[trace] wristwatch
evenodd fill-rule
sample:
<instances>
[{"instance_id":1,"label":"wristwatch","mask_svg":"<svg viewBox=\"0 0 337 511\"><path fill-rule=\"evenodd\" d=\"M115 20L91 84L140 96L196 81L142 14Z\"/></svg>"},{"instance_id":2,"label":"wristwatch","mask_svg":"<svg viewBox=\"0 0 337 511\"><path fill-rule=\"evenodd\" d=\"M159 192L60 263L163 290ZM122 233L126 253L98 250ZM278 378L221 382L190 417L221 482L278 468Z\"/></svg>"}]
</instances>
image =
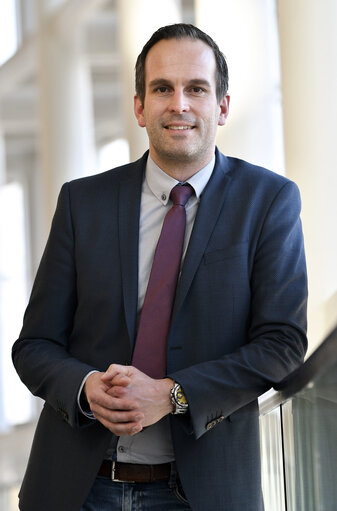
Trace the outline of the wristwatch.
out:
<instances>
[{"instance_id":1,"label":"wristwatch","mask_svg":"<svg viewBox=\"0 0 337 511\"><path fill-rule=\"evenodd\" d=\"M171 413L175 415L178 414L182 414L186 413L188 409L188 405L187 400L183 391L179 383L174 383L174 384L170 392L170 396L173 407L173 411Z\"/></svg>"}]
</instances>

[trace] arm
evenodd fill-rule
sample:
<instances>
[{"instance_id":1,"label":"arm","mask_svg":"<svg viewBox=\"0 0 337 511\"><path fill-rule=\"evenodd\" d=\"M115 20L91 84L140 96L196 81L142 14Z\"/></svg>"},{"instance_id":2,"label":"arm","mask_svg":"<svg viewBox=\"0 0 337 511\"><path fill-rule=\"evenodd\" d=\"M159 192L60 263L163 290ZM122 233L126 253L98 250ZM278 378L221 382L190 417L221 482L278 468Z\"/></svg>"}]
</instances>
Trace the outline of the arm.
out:
<instances>
[{"instance_id":1,"label":"arm","mask_svg":"<svg viewBox=\"0 0 337 511\"><path fill-rule=\"evenodd\" d=\"M53 220L50 235L42 258L25 315L23 328L18 339L13 347L13 362L20 377L33 394L42 398L51 406L73 427L93 423L90 419L81 412L77 402L83 384L87 399L98 420L111 431L119 435L137 433L142 427L140 421L144 418L134 397L116 397L107 393L112 388L101 380L101 373L94 366L85 363L70 354L71 349L69 343L78 306L77 273L75 258L76 240L75 241L69 185L65 184L62 188ZM120 414L119 410L123 410L122 423L119 423Z\"/></svg>"},{"instance_id":2,"label":"arm","mask_svg":"<svg viewBox=\"0 0 337 511\"><path fill-rule=\"evenodd\" d=\"M78 425L78 417L76 401L78 388L85 375L95 368L71 356L68 351L68 340L72 329L74 316L77 305L76 273L74 251L74 236L72 223L69 190L69 185L65 184L62 188L53 220L50 235L39 268L25 315L23 328L18 339L13 346L13 362L20 377L33 394L42 398L56 410L72 425Z\"/></svg>"},{"instance_id":3,"label":"arm","mask_svg":"<svg viewBox=\"0 0 337 511\"><path fill-rule=\"evenodd\" d=\"M306 311L307 289L306 270L300 214L300 200L298 190L294 183L288 182L281 189L274 199L264 219L254 256L254 260L250 278L251 298L250 319L247 332L247 342L238 350L219 359L201 363L168 375L180 383L187 397L194 434L198 438L207 431L206 424L214 417L222 416L226 417L255 399L294 370L303 360L307 345L306 332Z\"/></svg>"}]
</instances>

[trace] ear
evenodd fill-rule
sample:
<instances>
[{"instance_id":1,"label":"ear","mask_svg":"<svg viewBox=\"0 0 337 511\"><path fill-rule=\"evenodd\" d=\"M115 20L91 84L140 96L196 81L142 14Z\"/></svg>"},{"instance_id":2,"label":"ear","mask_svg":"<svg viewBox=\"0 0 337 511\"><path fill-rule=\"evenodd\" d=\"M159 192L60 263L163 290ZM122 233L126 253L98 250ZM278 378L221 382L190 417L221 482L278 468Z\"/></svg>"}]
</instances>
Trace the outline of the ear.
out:
<instances>
[{"instance_id":1,"label":"ear","mask_svg":"<svg viewBox=\"0 0 337 511\"><path fill-rule=\"evenodd\" d=\"M227 117L228 117L229 111L230 96L228 95L226 95L221 101L219 107L220 105L220 113L218 123L219 126L221 126L225 125Z\"/></svg>"},{"instance_id":2,"label":"ear","mask_svg":"<svg viewBox=\"0 0 337 511\"><path fill-rule=\"evenodd\" d=\"M134 112L138 122L138 124L140 127L144 127L146 126L144 116L144 108L142 103L140 99L136 94L134 97Z\"/></svg>"}]
</instances>

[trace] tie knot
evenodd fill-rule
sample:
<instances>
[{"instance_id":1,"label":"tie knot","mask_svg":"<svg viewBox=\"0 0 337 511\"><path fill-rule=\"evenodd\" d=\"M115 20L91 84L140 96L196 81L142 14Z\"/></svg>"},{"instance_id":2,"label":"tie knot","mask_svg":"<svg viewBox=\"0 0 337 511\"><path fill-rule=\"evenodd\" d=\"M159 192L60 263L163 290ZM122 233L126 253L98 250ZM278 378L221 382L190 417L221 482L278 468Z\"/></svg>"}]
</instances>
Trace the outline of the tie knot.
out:
<instances>
[{"instance_id":1,"label":"tie knot","mask_svg":"<svg viewBox=\"0 0 337 511\"><path fill-rule=\"evenodd\" d=\"M187 202L193 193L194 191L193 187L187 183L187 184L183 185L177 184L179 185L174 186L172 190L171 191L170 197L173 202L174 205L178 205L185 206Z\"/></svg>"}]
</instances>

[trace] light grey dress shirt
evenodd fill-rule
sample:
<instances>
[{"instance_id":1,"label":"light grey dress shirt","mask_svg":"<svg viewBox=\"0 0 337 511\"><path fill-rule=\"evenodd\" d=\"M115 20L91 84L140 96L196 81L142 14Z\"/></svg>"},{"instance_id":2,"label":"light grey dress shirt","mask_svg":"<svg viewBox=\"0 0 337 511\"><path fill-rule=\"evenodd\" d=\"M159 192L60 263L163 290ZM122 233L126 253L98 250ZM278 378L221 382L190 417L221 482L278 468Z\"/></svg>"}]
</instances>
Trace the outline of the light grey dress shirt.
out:
<instances>
[{"instance_id":1,"label":"light grey dress shirt","mask_svg":"<svg viewBox=\"0 0 337 511\"><path fill-rule=\"evenodd\" d=\"M178 182L159 168L149 156L147 163L144 182L142 187L140 219L139 254L138 317L139 318L144 299L157 243L165 216L173 204L169 198L171 190ZM174 460L174 456L169 425L169 419L167 415L162 420L133 436L124 436L119 438L117 445L117 460L121 462L149 464L154 464L170 462ZM186 181L192 186L195 192L186 204L186 227L182 263L184 259L197 211L201 195L212 173L215 161L215 156L208 164ZM115 456L115 447L110 448L107 457ZM81 391L86 379L82 382ZM85 415L90 416L82 410Z\"/></svg>"}]
</instances>

